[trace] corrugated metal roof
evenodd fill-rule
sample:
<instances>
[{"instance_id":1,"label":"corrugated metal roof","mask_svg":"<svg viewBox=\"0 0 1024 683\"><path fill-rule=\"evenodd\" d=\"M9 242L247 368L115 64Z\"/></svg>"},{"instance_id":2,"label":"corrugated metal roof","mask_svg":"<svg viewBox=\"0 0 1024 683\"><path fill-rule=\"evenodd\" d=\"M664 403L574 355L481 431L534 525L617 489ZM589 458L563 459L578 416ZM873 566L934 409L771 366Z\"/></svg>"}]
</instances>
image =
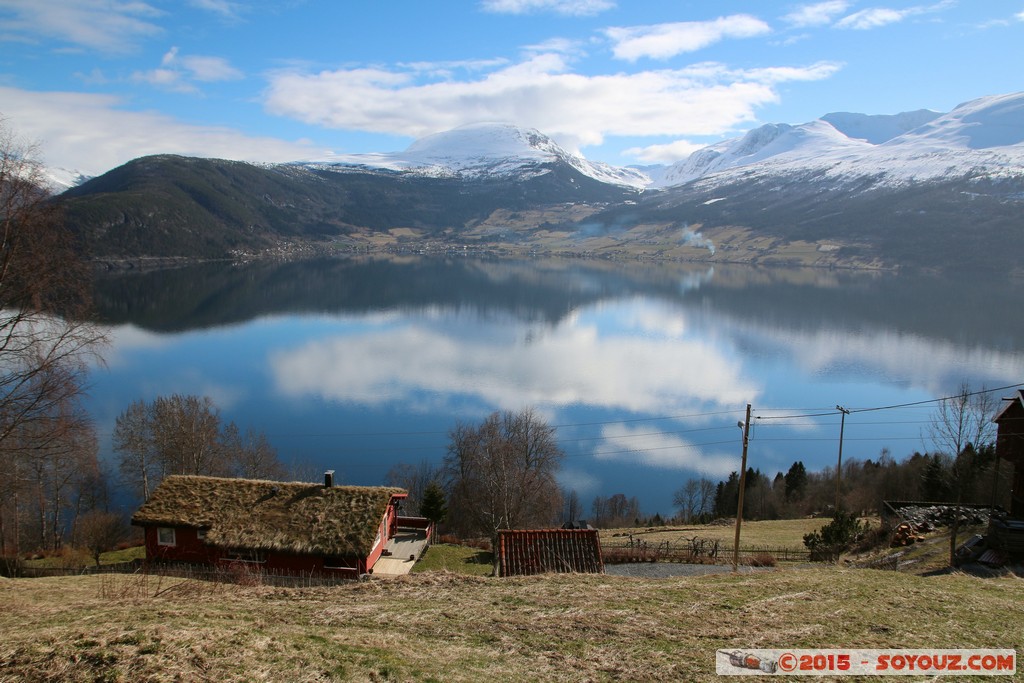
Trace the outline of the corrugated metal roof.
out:
<instances>
[{"instance_id":1,"label":"corrugated metal roof","mask_svg":"<svg viewBox=\"0 0 1024 683\"><path fill-rule=\"evenodd\" d=\"M498 549L499 571L501 576L530 575L549 572L564 573L604 573L604 566L599 535L597 529L549 529L545 530L499 530Z\"/></svg>"}]
</instances>

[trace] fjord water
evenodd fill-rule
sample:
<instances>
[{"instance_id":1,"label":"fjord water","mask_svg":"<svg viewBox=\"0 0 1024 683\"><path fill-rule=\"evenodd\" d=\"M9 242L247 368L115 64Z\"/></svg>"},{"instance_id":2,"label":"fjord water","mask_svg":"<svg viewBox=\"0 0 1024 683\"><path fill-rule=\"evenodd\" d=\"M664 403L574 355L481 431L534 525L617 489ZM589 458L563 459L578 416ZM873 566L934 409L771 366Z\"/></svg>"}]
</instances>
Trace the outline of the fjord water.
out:
<instances>
[{"instance_id":1,"label":"fjord water","mask_svg":"<svg viewBox=\"0 0 1024 683\"><path fill-rule=\"evenodd\" d=\"M331 468L341 483L377 485L395 463L441 462L455 422L477 422L492 411L532 407L552 425L567 456L560 478L564 488L576 491L587 510L594 496L638 496L644 513L672 514L672 492L693 476L720 480L739 467L745 405L754 407L748 464L771 476L801 459L811 471L835 465L839 438L839 405L854 412L846 418L843 458L875 459L886 448L898 459L931 447L924 435L935 406L925 401L954 393L962 382L993 388L1024 382L1024 316L1018 315L1024 284L1008 279L698 264L557 259L518 260L368 256L280 263L206 264L161 271L104 275L97 282L98 313L112 336L104 367L93 369L89 401L108 461L114 420L132 401L177 393L211 396L226 419L267 434L283 462L312 477Z\"/></svg>"}]
</instances>

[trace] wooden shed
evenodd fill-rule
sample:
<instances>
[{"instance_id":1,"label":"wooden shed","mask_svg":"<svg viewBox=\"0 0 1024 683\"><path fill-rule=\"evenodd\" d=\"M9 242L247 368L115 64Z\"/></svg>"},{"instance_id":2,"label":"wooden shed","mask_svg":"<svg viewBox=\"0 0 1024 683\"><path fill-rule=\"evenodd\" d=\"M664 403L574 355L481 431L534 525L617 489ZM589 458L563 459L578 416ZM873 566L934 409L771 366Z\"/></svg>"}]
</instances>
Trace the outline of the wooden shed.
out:
<instances>
[{"instance_id":1,"label":"wooden shed","mask_svg":"<svg viewBox=\"0 0 1024 683\"><path fill-rule=\"evenodd\" d=\"M598 529L551 529L547 530L499 530L497 556L500 576L528 575L550 572L563 573L604 573L604 566Z\"/></svg>"},{"instance_id":2,"label":"wooden shed","mask_svg":"<svg viewBox=\"0 0 1024 683\"><path fill-rule=\"evenodd\" d=\"M370 572L398 527L398 503L408 495L402 488L334 486L332 476L326 476L324 485L194 476L170 476L165 479L132 518L132 524L144 528L147 560L215 565L233 562L251 563L257 569L287 573L342 575L354 578Z\"/></svg>"}]
</instances>

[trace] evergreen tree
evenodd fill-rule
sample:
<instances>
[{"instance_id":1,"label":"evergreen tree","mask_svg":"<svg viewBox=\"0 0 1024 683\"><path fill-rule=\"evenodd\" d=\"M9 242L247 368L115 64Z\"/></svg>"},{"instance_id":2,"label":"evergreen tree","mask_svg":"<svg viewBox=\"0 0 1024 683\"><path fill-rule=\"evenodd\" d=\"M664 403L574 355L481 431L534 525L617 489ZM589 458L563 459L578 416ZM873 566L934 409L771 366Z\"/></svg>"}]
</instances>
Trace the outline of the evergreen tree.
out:
<instances>
[{"instance_id":1,"label":"evergreen tree","mask_svg":"<svg viewBox=\"0 0 1024 683\"><path fill-rule=\"evenodd\" d=\"M444 521L447 517L448 511L445 493L439 484L435 481L431 481L425 488L422 501L420 505L420 514L436 525Z\"/></svg>"},{"instance_id":2,"label":"evergreen tree","mask_svg":"<svg viewBox=\"0 0 1024 683\"><path fill-rule=\"evenodd\" d=\"M731 472L728 478L725 482L720 482L716 492L714 513L716 517L735 517L737 509L738 496L739 490L739 475L735 472Z\"/></svg>"},{"instance_id":3,"label":"evergreen tree","mask_svg":"<svg viewBox=\"0 0 1024 683\"><path fill-rule=\"evenodd\" d=\"M795 461L785 476L785 498L787 502L792 502L801 500L805 493L808 481L808 477L806 469L802 461Z\"/></svg>"},{"instance_id":4,"label":"evergreen tree","mask_svg":"<svg viewBox=\"0 0 1024 683\"><path fill-rule=\"evenodd\" d=\"M922 478L921 489L925 501L942 502L948 501L950 492L948 469L939 454L933 454L925 466Z\"/></svg>"}]
</instances>

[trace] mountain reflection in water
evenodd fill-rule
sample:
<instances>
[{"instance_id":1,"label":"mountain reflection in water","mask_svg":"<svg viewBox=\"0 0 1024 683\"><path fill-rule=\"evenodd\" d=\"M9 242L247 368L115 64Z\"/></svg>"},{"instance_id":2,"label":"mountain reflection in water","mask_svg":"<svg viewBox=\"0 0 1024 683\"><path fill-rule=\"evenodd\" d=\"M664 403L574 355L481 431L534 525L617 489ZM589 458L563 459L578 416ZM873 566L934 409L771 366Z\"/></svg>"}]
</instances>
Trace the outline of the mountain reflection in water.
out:
<instances>
[{"instance_id":1,"label":"mountain reflection in water","mask_svg":"<svg viewBox=\"0 0 1024 683\"><path fill-rule=\"evenodd\" d=\"M992 387L1024 382L1024 318L1016 314L1024 287L1010 280L805 269L563 259L514 260L358 257L280 263L208 264L152 272L104 274L97 282L98 313L113 337L105 368L94 370L90 404L110 459L109 435L116 417L131 401L176 393L210 395L228 419L266 433L284 461L337 470L340 482L377 485L395 463L441 462L455 421L476 422L492 411L534 406L553 426L567 455L560 480L584 501L617 493L638 497L645 513L671 514L672 492L692 477L723 478L739 467L740 435L736 425L749 401L756 419L750 446L750 465L773 476L799 458L812 470L835 463L839 415L779 420L774 417L911 403L947 395L964 382ZM929 447L921 437L933 407L927 405L847 417L843 457L868 459L887 447L897 459Z\"/></svg>"}]
</instances>

